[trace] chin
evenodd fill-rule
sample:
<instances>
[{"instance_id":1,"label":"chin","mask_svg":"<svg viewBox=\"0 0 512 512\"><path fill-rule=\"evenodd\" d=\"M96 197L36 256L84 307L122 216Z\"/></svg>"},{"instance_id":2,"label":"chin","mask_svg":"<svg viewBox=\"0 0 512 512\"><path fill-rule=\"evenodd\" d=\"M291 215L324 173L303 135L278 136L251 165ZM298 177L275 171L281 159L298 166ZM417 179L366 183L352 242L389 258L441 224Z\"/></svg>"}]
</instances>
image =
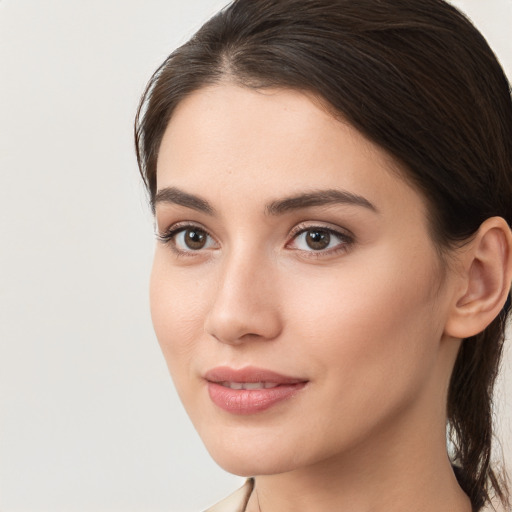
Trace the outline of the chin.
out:
<instances>
[{"instance_id":1,"label":"chin","mask_svg":"<svg viewBox=\"0 0 512 512\"><path fill-rule=\"evenodd\" d=\"M226 439L226 443L210 445L207 441L205 445L212 458L221 468L230 473L243 477L249 477L259 475L267 475L283 473L296 469L298 463L296 449L289 454L280 450L268 443L263 443L261 441L246 442L239 444L233 440Z\"/></svg>"},{"instance_id":2,"label":"chin","mask_svg":"<svg viewBox=\"0 0 512 512\"><path fill-rule=\"evenodd\" d=\"M220 457L211 456L217 464L223 469L229 473L242 477L250 477L264 475L271 475L283 473L296 469L293 465L274 460L258 461L251 460L251 457L246 454L239 456L231 456L223 453Z\"/></svg>"}]
</instances>

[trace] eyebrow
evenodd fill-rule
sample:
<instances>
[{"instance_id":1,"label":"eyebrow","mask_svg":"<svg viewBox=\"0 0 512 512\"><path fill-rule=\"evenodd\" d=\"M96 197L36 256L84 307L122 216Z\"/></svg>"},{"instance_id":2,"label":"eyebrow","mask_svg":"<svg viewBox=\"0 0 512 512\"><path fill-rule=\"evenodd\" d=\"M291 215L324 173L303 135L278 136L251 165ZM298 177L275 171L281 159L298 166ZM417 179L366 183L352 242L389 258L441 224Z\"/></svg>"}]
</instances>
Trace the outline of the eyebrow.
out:
<instances>
[{"instance_id":1,"label":"eyebrow","mask_svg":"<svg viewBox=\"0 0 512 512\"><path fill-rule=\"evenodd\" d=\"M272 202L266 206L267 213L271 215L279 215L288 212L309 207L324 206L334 204L352 205L366 208L378 214L378 209L372 203L362 196L341 190L333 189L326 190L319 190L300 194Z\"/></svg>"},{"instance_id":2,"label":"eyebrow","mask_svg":"<svg viewBox=\"0 0 512 512\"><path fill-rule=\"evenodd\" d=\"M372 203L362 196L341 190L332 189L314 191L303 193L273 201L266 205L265 210L266 214L274 216L301 209L335 204L352 205L366 208L378 214L378 210ZM190 194L174 187L167 187L158 191L155 196L153 203L153 211L158 203L167 203L180 205L210 215L215 215L216 211L208 201L196 195Z\"/></svg>"},{"instance_id":3,"label":"eyebrow","mask_svg":"<svg viewBox=\"0 0 512 512\"><path fill-rule=\"evenodd\" d=\"M158 203L166 203L175 204L189 208L211 215L215 215L215 209L211 206L209 202L195 195L187 193L175 187L169 187L159 190L156 194L152 206L154 211Z\"/></svg>"}]
</instances>

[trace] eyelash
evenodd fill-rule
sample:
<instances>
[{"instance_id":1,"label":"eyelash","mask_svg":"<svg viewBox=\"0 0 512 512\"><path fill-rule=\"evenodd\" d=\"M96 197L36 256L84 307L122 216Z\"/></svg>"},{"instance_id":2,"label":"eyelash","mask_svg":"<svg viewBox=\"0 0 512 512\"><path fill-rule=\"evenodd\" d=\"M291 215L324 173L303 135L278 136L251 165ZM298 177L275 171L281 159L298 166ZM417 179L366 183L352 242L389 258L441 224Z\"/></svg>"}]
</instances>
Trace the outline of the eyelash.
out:
<instances>
[{"instance_id":1,"label":"eyelash","mask_svg":"<svg viewBox=\"0 0 512 512\"><path fill-rule=\"evenodd\" d=\"M354 236L346 232L339 231L330 227L319 225L314 225L298 224L290 233L291 240L286 243L285 247L301 252L305 258L320 258L327 255L333 255L348 251L355 241ZM185 250L179 249L176 245L175 239L180 233L195 229L203 233L215 242L215 238L205 229L199 225L188 223L179 223L172 226L163 233L157 233L157 239L162 243L170 246L174 253L179 256L193 257L198 255L204 249L192 250L194 249ZM336 237L339 241L336 246L325 250L313 250L296 249L289 247L292 243L298 240L299 236L306 233L315 231L326 233L331 237Z\"/></svg>"},{"instance_id":2,"label":"eyelash","mask_svg":"<svg viewBox=\"0 0 512 512\"><path fill-rule=\"evenodd\" d=\"M176 246L175 239L180 233L195 229L196 230L204 233L213 240L215 240L208 231L199 225L188 223L179 223L171 226L168 230L163 233L157 233L157 239L162 243L169 246L177 256L196 256L201 250L194 251L193 249L185 250L180 249Z\"/></svg>"}]
</instances>

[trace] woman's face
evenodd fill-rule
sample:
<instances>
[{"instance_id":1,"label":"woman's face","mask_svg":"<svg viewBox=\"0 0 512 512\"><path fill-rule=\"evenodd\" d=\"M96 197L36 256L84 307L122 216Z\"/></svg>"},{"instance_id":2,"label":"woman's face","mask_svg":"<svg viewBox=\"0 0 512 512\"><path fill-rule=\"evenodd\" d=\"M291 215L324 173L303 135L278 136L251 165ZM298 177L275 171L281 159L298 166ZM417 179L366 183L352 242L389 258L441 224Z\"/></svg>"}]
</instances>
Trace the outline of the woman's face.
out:
<instances>
[{"instance_id":1,"label":"woman's face","mask_svg":"<svg viewBox=\"0 0 512 512\"><path fill-rule=\"evenodd\" d=\"M156 222L159 235L151 280L151 305L154 328L176 386L187 411L210 453L227 470L240 475L281 473L352 453L356 448L406 435L445 411L441 402L449 374L442 355L443 333L449 297L448 275L441 278L439 259L428 232L424 203L420 195L400 178L391 158L351 127L334 119L304 93L287 90L252 90L224 83L197 91L179 104L165 133L160 150L157 171Z\"/></svg>"}]
</instances>

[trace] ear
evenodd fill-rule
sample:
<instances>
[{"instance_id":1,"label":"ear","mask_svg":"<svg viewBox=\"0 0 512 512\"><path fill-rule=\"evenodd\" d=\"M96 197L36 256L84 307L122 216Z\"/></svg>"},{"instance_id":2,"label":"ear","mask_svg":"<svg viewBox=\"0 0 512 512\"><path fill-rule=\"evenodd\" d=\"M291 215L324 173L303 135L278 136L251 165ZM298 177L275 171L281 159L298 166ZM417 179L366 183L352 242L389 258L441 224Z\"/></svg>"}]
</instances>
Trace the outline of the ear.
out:
<instances>
[{"instance_id":1,"label":"ear","mask_svg":"<svg viewBox=\"0 0 512 512\"><path fill-rule=\"evenodd\" d=\"M463 339L480 333L497 317L504 305L511 288L512 274L512 233L506 221L500 217L493 217L486 220L480 227L473 239L461 249L461 270L460 279L445 327L445 334L455 338Z\"/></svg>"}]
</instances>

